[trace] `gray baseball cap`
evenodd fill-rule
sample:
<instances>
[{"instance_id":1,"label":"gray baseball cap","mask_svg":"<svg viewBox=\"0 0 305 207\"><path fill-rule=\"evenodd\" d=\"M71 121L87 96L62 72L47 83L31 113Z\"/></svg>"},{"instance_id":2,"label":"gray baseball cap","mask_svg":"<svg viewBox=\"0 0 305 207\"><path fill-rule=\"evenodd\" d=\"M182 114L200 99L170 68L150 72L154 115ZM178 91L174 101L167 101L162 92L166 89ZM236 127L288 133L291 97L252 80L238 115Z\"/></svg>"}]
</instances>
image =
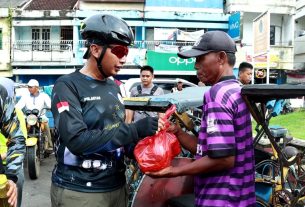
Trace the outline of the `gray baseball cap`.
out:
<instances>
[{"instance_id":1,"label":"gray baseball cap","mask_svg":"<svg viewBox=\"0 0 305 207\"><path fill-rule=\"evenodd\" d=\"M198 56L206 54L210 52L214 52L223 51L229 53L234 53L237 51L235 42L234 41L228 34L222 31L209 31L202 35L198 41L193 45L192 49L183 51L178 53L178 57L185 59L193 57L198 57Z\"/></svg>"}]
</instances>

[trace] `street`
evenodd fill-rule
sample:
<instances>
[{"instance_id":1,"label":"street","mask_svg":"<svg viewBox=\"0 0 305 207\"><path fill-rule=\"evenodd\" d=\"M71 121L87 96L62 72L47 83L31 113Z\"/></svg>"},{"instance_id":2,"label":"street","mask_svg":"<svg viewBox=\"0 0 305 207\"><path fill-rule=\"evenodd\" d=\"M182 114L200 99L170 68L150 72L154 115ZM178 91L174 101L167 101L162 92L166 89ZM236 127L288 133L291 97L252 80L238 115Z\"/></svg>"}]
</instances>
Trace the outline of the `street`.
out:
<instances>
[{"instance_id":1,"label":"street","mask_svg":"<svg viewBox=\"0 0 305 207\"><path fill-rule=\"evenodd\" d=\"M22 207L50 207L51 205L50 197L51 175L54 165L55 161L54 154L44 160L41 164L40 171L40 175L38 179L36 180L31 180L28 175L28 171L26 165L26 161L24 164L25 168L24 170L25 176L25 180L23 190L23 194Z\"/></svg>"}]
</instances>

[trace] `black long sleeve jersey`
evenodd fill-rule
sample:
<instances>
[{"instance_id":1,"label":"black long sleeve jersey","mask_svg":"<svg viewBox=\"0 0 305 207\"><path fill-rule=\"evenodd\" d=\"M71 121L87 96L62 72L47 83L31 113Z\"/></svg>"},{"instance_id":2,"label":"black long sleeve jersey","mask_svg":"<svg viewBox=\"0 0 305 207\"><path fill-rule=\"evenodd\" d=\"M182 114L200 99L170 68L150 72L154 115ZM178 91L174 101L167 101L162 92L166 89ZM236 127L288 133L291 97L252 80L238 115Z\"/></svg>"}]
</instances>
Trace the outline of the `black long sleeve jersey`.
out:
<instances>
[{"instance_id":1,"label":"black long sleeve jersey","mask_svg":"<svg viewBox=\"0 0 305 207\"><path fill-rule=\"evenodd\" d=\"M52 110L58 135L55 142L57 163L53 171L52 177L52 181L55 185L72 190L83 192L107 192L115 190L123 186L126 182L125 175L124 154L130 145L138 139L138 135L134 124L124 124L125 110L121 97L119 88L112 80L108 79L101 81L93 79L75 70L75 72L61 77L56 82L53 89L52 98Z\"/></svg>"}]
</instances>

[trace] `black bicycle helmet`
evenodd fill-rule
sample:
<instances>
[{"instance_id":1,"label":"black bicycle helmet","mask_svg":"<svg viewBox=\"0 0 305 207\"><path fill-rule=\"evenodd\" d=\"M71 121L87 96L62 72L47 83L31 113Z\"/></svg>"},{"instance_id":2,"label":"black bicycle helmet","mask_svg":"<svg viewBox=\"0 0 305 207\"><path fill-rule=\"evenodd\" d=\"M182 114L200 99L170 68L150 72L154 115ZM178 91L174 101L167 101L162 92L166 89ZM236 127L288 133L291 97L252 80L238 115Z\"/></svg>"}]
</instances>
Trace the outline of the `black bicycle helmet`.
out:
<instances>
[{"instance_id":1,"label":"black bicycle helmet","mask_svg":"<svg viewBox=\"0 0 305 207\"><path fill-rule=\"evenodd\" d=\"M108 14L98 14L87 18L82 22L80 30L82 38L87 41L87 44L93 43L102 45L117 44L128 46L132 44L134 40L134 36L131 29L124 20Z\"/></svg>"},{"instance_id":2,"label":"black bicycle helmet","mask_svg":"<svg viewBox=\"0 0 305 207\"><path fill-rule=\"evenodd\" d=\"M134 40L134 36L132 30L124 20L108 14L97 14L87 18L82 22L80 30L82 38L86 40L86 44L87 50L83 57L84 59L88 59L89 55L89 48L91 44L95 44L102 45L103 49L101 54L99 58L95 58L96 60L98 69L105 79L108 77L103 70L101 63L105 53L110 44L117 44L121 45L128 46L132 44Z\"/></svg>"}]
</instances>

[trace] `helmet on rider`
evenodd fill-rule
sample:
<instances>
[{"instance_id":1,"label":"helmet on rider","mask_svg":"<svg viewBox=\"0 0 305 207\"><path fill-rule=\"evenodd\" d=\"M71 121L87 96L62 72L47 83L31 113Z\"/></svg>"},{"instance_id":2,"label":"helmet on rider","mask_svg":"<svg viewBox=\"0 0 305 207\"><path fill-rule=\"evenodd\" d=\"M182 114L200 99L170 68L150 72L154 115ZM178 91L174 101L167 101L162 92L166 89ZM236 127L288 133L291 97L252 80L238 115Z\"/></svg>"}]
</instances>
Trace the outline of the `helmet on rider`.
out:
<instances>
[{"instance_id":1,"label":"helmet on rider","mask_svg":"<svg viewBox=\"0 0 305 207\"><path fill-rule=\"evenodd\" d=\"M132 44L134 40L134 36L132 30L124 20L108 14L98 14L92 16L85 19L81 25L81 35L83 39L87 41L90 44L93 40L96 44L105 45L114 44L118 44L128 46Z\"/></svg>"},{"instance_id":2,"label":"helmet on rider","mask_svg":"<svg viewBox=\"0 0 305 207\"><path fill-rule=\"evenodd\" d=\"M124 20L114 16L107 14L98 14L87 18L82 22L80 30L82 38L87 41L85 43L87 50L83 57L84 59L88 59L90 56L90 45L93 44L103 46L103 50L99 58L96 58L98 68L104 77L107 77L103 71L101 64L101 62L106 51L110 44L116 44L126 46L128 46L132 44L134 40L134 36L132 30Z\"/></svg>"}]
</instances>

